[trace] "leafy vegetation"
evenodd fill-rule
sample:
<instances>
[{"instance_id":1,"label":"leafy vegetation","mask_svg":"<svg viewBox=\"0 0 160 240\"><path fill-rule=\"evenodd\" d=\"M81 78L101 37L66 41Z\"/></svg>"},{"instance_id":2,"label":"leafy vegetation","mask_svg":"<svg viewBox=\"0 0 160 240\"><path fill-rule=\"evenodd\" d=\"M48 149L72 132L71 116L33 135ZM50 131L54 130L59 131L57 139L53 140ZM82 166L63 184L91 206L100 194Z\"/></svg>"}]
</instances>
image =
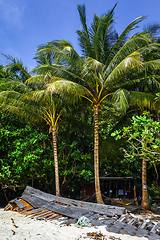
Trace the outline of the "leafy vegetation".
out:
<instances>
[{"instance_id":1,"label":"leafy vegetation","mask_svg":"<svg viewBox=\"0 0 160 240\"><path fill-rule=\"evenodd\" d=\"M141 207L145 209L150 209L149 205L147 189L147 178L146 174L147 172L147 168L146 161L150 161L152 164L159 163L160 163L160 141L159 137L160 129L160 123L150 118L150 113L144 112L143 115L139 116L133 116L132 119L131 125L123 128L122 130L117 130L113 133L110 135L115 136L116 141L117 140L122 138L122 137L127 139L128 146L127 149L124 149L125 155L125 157L129 159L129 162L137 161L141 160L142 162L142 202Z\"/></svg>"},{"instance_id":2,"label":"leafy vegetation","mask_svg":"<svg viewBox=\"0 0 160 240\"><path fill-rule=\"evenodd\" d=\"M7 186L12 188L16 188L16 186L23 188L28 184L34 186L34 183L41 178L41 182L45 185L51 181L53 177L52 171L54 167L53 165L51 148L46 146L45 142L49 140L48 135L39 132L31 127L24 124L17 119L9 117L1 113L0 136L0 151L1 155L0 164L1 171L0 176L0 181L3 186Z\"/></svg>"},{"instance_id":3,"label":"leafy vegetation","mask_svg":"<svg viewBox=\"0 0 160 240\"><path fill-rule=\"evenodd\" d=\"M148 170L156 171L158 184L159 142L159 105L160 79L159 75L160 65L160 43L156 41L155 34L160 27L153 25L143 31L139 32L128 38L128 34L137 27L144 17L137 18L130 23L119 37L114 28L114 13L116 5L106 14L99 17L95 14L89 28L86 23L85 5L78 5L78 10L83 30L77 30L78 39L82 52L82 57L77 53L69 41L62 40L49 42L38 47L35 56L38 66L29 73L21 61L8 55L4 55L9 62L5 67L0 66L0 107L1 111L0 136L0 183L3 188L23 188L27 185L31 185L53 193L59 196L61 187L61 195L66 196L78 197L81 184L95 178L95 190L98 203L103 203L100 187L99 175L112 174L118 176L131 175L136 177L142 172L143 186L147 185L145 176L146 170L146 161L151 161ZM148 115L137 114L139 108L155 111L154 120ZM120 141L115 141L110 135L111 133ZM125 119L127 126L123 127ZM143 161L142 167L139 160ZM142 196L147 196L145 191ZM124 154L123 149L125 149L125 159ZM52 159L54 154L54 162Z\"/></svg>"}]
</instances>

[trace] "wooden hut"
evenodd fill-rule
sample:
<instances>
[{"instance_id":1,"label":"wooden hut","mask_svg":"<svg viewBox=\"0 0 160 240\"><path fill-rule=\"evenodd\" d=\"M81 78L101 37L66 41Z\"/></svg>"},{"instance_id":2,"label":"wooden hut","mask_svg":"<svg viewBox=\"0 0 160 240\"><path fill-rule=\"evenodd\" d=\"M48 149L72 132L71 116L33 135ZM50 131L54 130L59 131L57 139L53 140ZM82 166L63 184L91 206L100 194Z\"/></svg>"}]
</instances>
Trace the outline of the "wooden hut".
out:
<instances>
[{"instance_id":1,"label":"wooden hut","mask_svg":"<svg viewBox=\"0 0 160 240\"><path fill-rule=\"evenodd\" d=\"M103 176L105 177L100 177L101 191L103 195L109 198L122 198L133 199L134 197L134 178L132 177L109 177ZM94 194L95 193L94 182L93 180L92 182L86 183L82 185L80 193L80 197L83 198L88 197Z\"/></svg>"}]
</instances>

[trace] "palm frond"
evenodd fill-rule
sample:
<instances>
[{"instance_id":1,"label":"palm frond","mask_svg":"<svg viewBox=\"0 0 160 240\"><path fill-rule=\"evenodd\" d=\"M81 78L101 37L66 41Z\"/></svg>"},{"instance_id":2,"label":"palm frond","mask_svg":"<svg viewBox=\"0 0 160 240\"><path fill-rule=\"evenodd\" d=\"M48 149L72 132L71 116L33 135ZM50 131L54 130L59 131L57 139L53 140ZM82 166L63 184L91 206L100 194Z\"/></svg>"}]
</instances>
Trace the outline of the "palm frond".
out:
<instances>
[{"instance_id":1,"label":"palm frond","mask_svg":"<svg viewBox=\"0 0 160 240\"><path fill-rule=\"evenodd\" d=\"M34 59L37 61L38 65L45 64L52 65L54 62L54 53L53 55L52 51L48 51L46 52L40 51L49 47L50 47L50 43L46 43L48 44L43 44L38 46L36 50Z\"/></svg>"},{"instance_id":2,"label":"palm frond","mask_svg":"<svg viewBox=\"0 0 160 240\"><path fill-rule=\"evenodd\" d=\"M123 46L119 49L111 60L112 61L108 62L108 66L106 63L106 73L109 74L110 74L117 64L118 65L124 59L129 55L133 53L135 51L140 52L140 49L145 46L149 44L150 42L150 36L147 35L149 34L139 33L141 34L137 34L129 39Z\"/></svg>"},{"instance_id":3,"label":"palm frond","mask_svg":"<svg viewBox=\"0 0 160 240\"><path fill-rule=\"evenodd\" d=\"M45 74L50 73L52 75L56 75L57 71L66 71L64 70L68 68L67 67L60 65L55 65L57 64L51 65L50 65L45 64L41 65L33 69L31 72L35 74L42 75L47 75Z\"/></svg>"},{"instance_id":4,"label":"palm frond","mask_svg":"<svg viewBox=\"0 0 160 240\"><path fill-rule=\"evenodd\" d=\"M147 93L151 92L150 93L152 92L154 94L158 92L159 90L160 92L160 76L152 74L149 76L147 76L142 79L141 78L139 84L137 84L137 90L138 88L140 92L149 92Z\"/></svg>"},{"instance_id":5,"label":"palm frond","mask_svg":"<svg viewBox=\"0 0 160 240\"><path fill-rule=\"evenodd\" d=\"M136 51L138 51L142 54L145 61L153 60L155 59L159 59L160 57L160 43L153 42L155 43L152 43L143 47L141 47L141 48Z\"/></svg>"},{"instance_id":6,"label":"palm frond","mask_svg":"<svg viewBox=\"0 0 160 240\"><path fill-rule=\"evenodd\" d=\"M118 109L122 111L126 111L129 106L132 107L138 107L142 109L146 108L149 109L155 109L158 111L160 111L160 103L156 103L155 100L155 95L148 93L141 92L137 91L128 91L124 89L118 89L113 95L113 101L115 105L117 108Z\"/></svg>"},{"instance_id":7,"label":"palm frond","mask_svg":"<svg viewBox=\"0 0 160 240\"><path fill-rule=\"evenodd\" d=\"M148 93L141 92L135 91L131 91L130 93L130 97L129 104L132 106L139 106L140 108L155 109L158 111L160 110L160 104L155 102L155 95Z\"/></svg>"},{"instance_id":8,"label":"palm frond","mask_svg":"<svg viewBox=\"0 0 160 240\"><path fill-rule=\"evenodd\" d=\"M144 16L140 16L142 17L139 17L133 20L125 29L118 38L114 45L113 46L110 52L106 62L105 64L108 65L111 61L119 49L122 47L126 40L127 36L130 32L132 30L138 27L138 24L146 18Z\"/></svg>"},{"instance_id":9,"label":"palm frond","mask_svg":"<svg viewBox=\"0 0 160 240\"><path fill-rule=\"evenodd\" d=\"M10 81L4 82L0 84L0 92L5 91L6 91L10 90L18 92L23 93L29 92L30 90L24 83L16 80L12 80Z\"/></svg>"},{"instance_id":10,"label":"palm frond","mask_svg":"<svg viewBox=\"0 0 160 240\"><path fill-rule=\"evenodd\" d=\"M116 33L113 29L113 25L114 19L113 14L115 6L109 13L104 15L104 16L99 18L95 13L93 20L93 21L91 25L90 32L90 38L92 42L92 48L95 55L94 54L94 58L103 63L105 63L105 62L110 50L110 47L116 39Z\"/></svg>"},{"instance_id":11,"label":"palm frond","mask_svg":"<svg viewBox=\"0 0 160 240\"><path fill-rule=\"evenodd\" d=\"M89 67L87 68L91 68L99 72L101 72L104 67L104 64L97 60L90 57L86 58L85 62L86 62L85 66L86 65Z\"/></svg>"},{"instance_id":12,"label":"palm frond","mask_svg":"<svg viewBox=\"0 0 160 240\"><path fill-rule=\"evenodd\" d=\"M66 65L70 59L76 60L76 58L80 59L80 57L71 44L71 43L65 40L54 40L56 41L49 42L46 47L41 48L37 53L37 55L44 55L44 56L49 54L52 55L52 61L50 62L45 62L39 65L50 65L57 64L55 65L61 64Z\"/></svg>"},{"instance_id":13,"label":"palm frond","mask_svg":"<svg viewBox=\"0 0 160 240\"><path fill-rule=\"evenodd\" d=\"M95 59L88 57L85 61L82 67L81 73L82 77L83 78L85 82L84 86L85 86L90 89L96 88L98 93L98 86L103 86L103 82L104 82L102 77L100 73L101 73L104 66L103 64Z\"/></svg>"},{"instance_id":14,"label":"palm frond","mask_svg":"<svg viewBox=\"0 0 160 240\"><path fill-rule=\"evenodd\" d=\"M112 100L116 108L121 111L125 112L126 110L129 106L129 104L130 92L124 89L118 89L118 90L114 92L112 96Z\"/></svg>"},{"instance_id":15,"label":"palm frond","mask_svg":"<svg viewBox=\"0 0 160 240\"><path fill-rule=\"evenodd\" d=\"M139 79L137 74L137 78L134 78L130 77L130 79L125 79L127 80L121 83L117 84L117 88L124 88L128 90L135 89L139 90L141 92L151 92L155 94L160 88L160 76L152 74L148 75L143 75L143 74L139 76Z\"/></svg>"},{"instance_id":16,"label":"palm frond","mask_svg":"<svg viewBox=\"0 0 160 240\"><path fill-rule=\"evenodd\" d=\"M37 75L35 76L34 76L26 80L25 83L26 85L34 87L33 86L36 88L38 88L39 84L40 85L44 86L45 82L45 75ZM47 74L46 78L48 76Z\"/></svg>"},{"instance_id":17,"label":"palm frond","mask_svg":"<svg viewBox=\"0 0 160 240\"><path fill-rule=\"evenodd\" d=\"M78 38L79 44L81 48L82 52L84 56L91 56L92 58L92 51L91 44L90 40L89 33L86 22L86 15L85 6L84 4L82 5L77 5L78 10L79 14L82 27L82 29L80 32L79 30L75 32L78 34Z\"/></svg>"},{"instance_id":18,"label":"palm frond","mask_svg":"<svg viewBox=\"0 0 160 240\"><path fill-rule=\"evenodd\" d=\"M105 87L109 89L111 85L112 88L117 87L115 86L121 82L124 82L125 78L124 77L127 72L130 72L132 68L133 69L139 70L142 66L143 64L143 60L141 54L138 52L133 52L133 53L129 55L114 68L111 73L106 79L104 84L104 88ZM106 72L106 70L104 74L105 76ZM122 78L123 76L123 80Z\"/></svg>"},{"instance_id":19,"label":"palm frond","mask_svg":"<svg viewBox=\"0 0 160 240\"><path fill-rule=\"evenodd\" d=\"M158 70L160 69L160 59L157 59L153 60L145 62L144 67L145 71L149 71L147 72Z\"/></svg>"},{"instance_id":20,"label":"palm frond","mask_svg":"<svg viewBox=\"0 0 160 240\"><path fill-rule=\"evenodd\" d=\"M36 124L40 123L42 120L41 116L42 112L42 106L36 102L31 100L24 97L25 94L21 94L17 92L13 91L5 91L0 93L0 109L4 112L10 115L14 115L24 120L29 123ZM26 95L28 94L30 93L26 93Z\"/></svg>"},{"instance_id":21,"label":"palm frond","mask_svg":"<svg viewBox=\"0 0 160 240\"><path fill-rule=\"evenodd\" d=\"M150 23L145 26L144 26L143 30L149 32L151 35L152 36L155 38L156 38L160 31L160 24L157 22L153 23Z\"/></svg>"},{"instance_id":22,"label":"palm frond","mask_svg":"<svg viewBox=\"0 0 160 240\"><path fill-rule=\"evenodd\" d=\"M4 68L6 71L10 71L10 72L18 74L23 79L21 80L25 80L30 77L31 77L31 76L28 71L26 67L23 65L22 61L12 57L13 56L2 54L4 53L0 53L9 61L9 65L8 63Z\"/></svg>"},{"instance_id":23,"label":"palm frond","mask_svg":"<svg viewBox=\"0 0 160 240\"><path fill-rule=\"evenodd\" d=\"M54 81L48 85L47 89L46 87L46 91L47 93L51 92L52 94L57 93L61 95L59 96L65 97L67 102L75 103L77 101L83 96L90 94L91 95L90 91L86 88L83 86L71 81L64 79L53 77Z\"/></svg>"},{"instance_id":24,"label":"palm frond","mask_svg":"<svg viewBox=\"0 0 160 240\"><path fill-rule=\"evenodd\" d=\"M45 97L45 90L35 90L37 91L32 91L28 93L22 95L22 99L25 100L38 102L43 101L44 95Z\"/></svg>"},{"instance_id":25,"label":"palm frond","mask_svg":"<svg viewBox=\"0 0 160 240\"><path fill-rule=\"evenodd\" d=\"M84 80L81 75L82 68L84 64L84 62L82 66L82 63L80 59L80 64L78 64L79 62L74 61L75 63L71 66L57 65L55 64L51 66L46 65L42 65L34 69L33 72L42 73L40 74L45 74L49 73L52 76L58 76L63 78L72 80L79 83L84 84Z\"/></svg>"}]
</instances>

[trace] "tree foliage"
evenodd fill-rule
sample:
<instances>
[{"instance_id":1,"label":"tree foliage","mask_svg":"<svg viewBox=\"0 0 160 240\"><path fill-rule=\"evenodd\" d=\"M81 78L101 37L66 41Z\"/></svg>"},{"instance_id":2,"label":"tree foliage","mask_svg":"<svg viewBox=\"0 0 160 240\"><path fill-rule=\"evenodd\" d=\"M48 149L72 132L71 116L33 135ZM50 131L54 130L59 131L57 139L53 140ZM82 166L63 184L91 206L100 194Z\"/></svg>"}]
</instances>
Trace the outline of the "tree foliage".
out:
<instances>
[{"instance_id":1,"label":"tree foliage","mask_svg":"<svg viewBox=\"0 0 160 240\"><path fill-rule=\"evenodd\" d=\"M147 210L150 208L149 205L147 187L147 166L146 161L149 161L154 164L156 163L160 163L160 141L159 137L160 129L160 123L150 118L149 113L145 112L144 112L142 116L133 116L132 119L131 125L127 127L123 127L123 129L122 130L118 130L111 134L117 139L117 140L122 138L122 137L127 139L128 144L128 148L124 149L125 155L125 157L129 159L131 162L135 161L139 158L142 162L142 202L141 207Z\"/></svg>"},{"instance_id":2,"label":"tree foliage","mask_svg":"<svg viewBox=\"0 0 160 240\"><path fill-rule=\"evenodd\" d=\"M53 173L54 165L52 159L52 152L50 146L47 146L49 141L49 137L45 134L36 130L31 127L26 125L19 120L15 118L7 116L1 113L0 135L0 166L1 170L0 177L0 182L4 188L7 187L14 189L17 187L23 188L27 185L38 185L38 181L45 186L49 185L49 181L53 181L54 174Z\"/></svg>"},{"instance_id":3,"label":"tree foliage","mask_svg":"<svg viewBox=\"0 0 160 240\"><path fill-rule=\"evenodd\" d=\"M159 163L160 159L160 141L159 137L160 129L160 125L159 121L155 121L151 118L149 117L149 113L144 111L143 115L139 116L133 116L132 119L131 125L125 127L124 126L122 130L117 130L113 133L110 135L115 136L116 141L117 140L123 138L127 139L128 144L128 148L124 149L125 155L125 157L129 159L131 162L138 158L141 159L145 157L146 160L153 164L154 163Z\"/></svg>"}]
</instances>

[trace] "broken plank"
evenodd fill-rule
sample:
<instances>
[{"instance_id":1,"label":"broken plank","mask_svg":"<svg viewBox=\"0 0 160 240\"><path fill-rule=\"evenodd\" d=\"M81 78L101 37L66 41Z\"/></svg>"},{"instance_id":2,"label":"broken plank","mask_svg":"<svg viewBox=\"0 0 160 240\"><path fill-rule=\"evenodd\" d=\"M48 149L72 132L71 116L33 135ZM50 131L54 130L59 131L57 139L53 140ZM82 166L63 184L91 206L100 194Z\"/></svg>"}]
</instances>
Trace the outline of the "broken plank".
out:
<instances>
[{"instance_id":1,"label":"broken plank","mask_svg":"<svg viewBox=\"0 0 160 240\"><path fill-rule=\"evenodd\" d=\"M48 210L40 213L37 213L36 217L35 218L35 219L40 218L44 216L48 213L51 213L51 211L49 212ZM52 212L52 214L53 214L53 213Z\"/></svg>"},{"instance_id":2,"label":"broken plank","mask_svg":"<svg viewBox=\"0 0 160 240\"><path fill-rule=\"evenodd\" d=\"M28 212L25 214L23 215L28 216L33 216L39 212L40 212L44 209L42 208L37 208L39 209L32 210L32 211L28 213Z\"/></svg>"},{"instance_id":3,"label":"broken plank","mask_svg":"<svg viewBox=\"0 0 160 240\"><path fill-rule=\"evenodd\" d=\"M16 198L16 199L11 200L10 202L11 204L14 203L21 209L24 210L22 209L26 209L26 206L22 203Z\"/></svg>"},{"instance_id":4,"label":"broken plank","mask_svg":"<svg viewBox=\"0 0 160 240\"><path fill-rule=\"evenodd\" d=\"M52 220L57 217L61 215L58 214L56 214L47 219L48 220Z\"/></svg>"}]
</instances>

